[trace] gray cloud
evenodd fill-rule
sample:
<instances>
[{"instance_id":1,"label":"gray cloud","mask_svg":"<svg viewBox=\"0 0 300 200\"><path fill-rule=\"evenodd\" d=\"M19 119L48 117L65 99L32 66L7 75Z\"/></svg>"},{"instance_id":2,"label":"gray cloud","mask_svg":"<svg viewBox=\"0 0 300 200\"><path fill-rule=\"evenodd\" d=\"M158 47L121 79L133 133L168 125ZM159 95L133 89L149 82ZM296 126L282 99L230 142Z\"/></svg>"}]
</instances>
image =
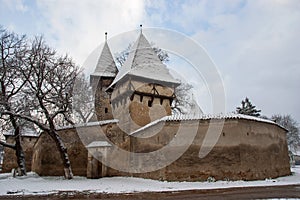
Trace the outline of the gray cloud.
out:
<instances>
[{"instance_id":1,"label":"gray cloud","mask_svg":"<svg viewBox=\"0 0 300 200\"><path fill-rule=\"evenodd\" d=\"M190 2L183 5L178 6L178 13L181 15L175 18L171 23L176 24L184 30L192 26L192 37L206 48L208 52L218 66L223 77L227 94L227 107L228 111L233 111L243 98L248 96L258 108L262 109L263 114L270 116L275 113L286 113L291 114L300 122L300 111L298 103L299 99L300 77L300 41L298 38L300 31L300 16L299 1L293 1L201 1L199 4ZM171 16L168 19L172 20Z\"/></svg>"}]
</instances>

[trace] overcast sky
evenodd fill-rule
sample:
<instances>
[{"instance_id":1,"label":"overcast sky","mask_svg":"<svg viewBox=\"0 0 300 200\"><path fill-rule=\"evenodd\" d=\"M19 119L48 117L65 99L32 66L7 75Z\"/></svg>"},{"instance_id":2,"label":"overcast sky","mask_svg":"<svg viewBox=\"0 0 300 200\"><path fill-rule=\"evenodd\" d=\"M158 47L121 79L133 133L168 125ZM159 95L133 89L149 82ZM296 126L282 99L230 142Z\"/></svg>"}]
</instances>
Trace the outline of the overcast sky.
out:
<instances>
[{"instance_id":1,"label":"overcast sky","mask_svg":"<svg viewBox=\"0 0 300 200\"><path fill-rule=\"evenodd\" d=\"M300 108L299 104L300 92L300 0L293 0L231 0L159 1L127 0L76 1L66 0L38 1L6 0L0 0L0 24L5 27L18 33L23 33L30 36L43 34L49 44L63 53L68 53L80 66L96 47L104 41L104 32L108 32L110 37L117 35L125 31L131 31L138 28L140 23L145 27L157 27L175 30L190 37L204 47L217 66L223 80L226 94L226 106L228 112L234 111L236 106L240 105L241 100L247 96L257 108L262 110L262 114L269 116L273 114L290 114L300 123ZM204 110L206 106L199 103Z\"/></svg>"}]
</instances>

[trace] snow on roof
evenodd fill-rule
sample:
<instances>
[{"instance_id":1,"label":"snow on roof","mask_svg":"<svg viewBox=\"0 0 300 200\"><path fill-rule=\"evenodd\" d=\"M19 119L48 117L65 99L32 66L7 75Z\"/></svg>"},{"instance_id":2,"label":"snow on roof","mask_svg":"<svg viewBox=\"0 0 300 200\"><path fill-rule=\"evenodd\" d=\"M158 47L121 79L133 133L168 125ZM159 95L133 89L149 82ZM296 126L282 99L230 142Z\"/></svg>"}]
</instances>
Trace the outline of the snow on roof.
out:
<instances>
[{"instance_id":1,"label":"snow on roof","mask_svg":"<svg viewBox=\"0 0 300 200\"><path fill-rule=\"evenodd\" d=\"M115 79L109 88L114 85L123 78L127 75L131 75L145 78L156 81L165 82L169 83L180 84L180 82L173 78L168 69L162 62L154 51L150 44L142 33L141 33L138 38L134 45L130 51L127 59L124 64L121 68Z\"/></svg>"},{"instance_id":2,"label":"snow on roof","mask_svg":"<svg viewBox=\"0 0 300 200\"><path fill-rule=\"evenodd\" d=\"M115 77L118 71L117 67L116 66L112 55L108 45L106 41L105 42L105 43L97 63L94 73L90 74L93 76L98 76L111 77Z\"/></svg>"},{"instance_id":3,"label":"snow on roof","mask_svg":"<svg viewBox=\"0 0 300 200\"><path fill-rule=\"evenodd\" d=\"M5 137L3 133L1 131L0 133L0 141L5 141Z\"/></svg>"},{"instance_id":4,"label":"snow on roof","mask_svg":"<svg viewBox=\"0 0 300 200\"><path fill-rule=\"evenodd\" d=\"M97 126L97 125L99 126L108 124L113 123L117 123L120 121L116 119L111 119L113 120L106 120L100 121L90 122L82 124L78 124L67 126L59 127L55 130L61 130L73 128L87 127L92 126Z\"/></svg>"},{"instance_id":5,"label":"snow on roof","mask_svg":"<svg viewBox=\"0 0 300 200\"><path fill-rule=\"evenodd\" d=\"M105 141L94 141L92 142L88 145L85 147L90 148L105 147L111 147L112 146L109 142Z\"/></svg>"},{"instance_id":6,"label":"snow on roof","mask_svg":"<svg viewBox=\"0 0 300 200\"><path fill-rule=\"evenodd\" d=\"M202 120L221 119L243 119L261 122L267 123L274 124L284 129L284 128L273 121L252 116L240 114L230 113L224 114L220 113L222 114L206 114L192 115L188 115L178 114L174 115L166 116L160 119L154 121L150 123L131 133L129 134L132 135L136 134L160 122L165 121L178 121L197 120Z\"/></svg>"},{"instance_id":7,"label":"snow on roof","mask_svg":"<svg viewBox=\"0 0 300 200\"><path fill-rule=\"evenodd\" d=\"M22 136L33 137L38 137L40 135L39 131L35 130L37 129L25 127L21 127L20 130ZM14 129L10 129L6 131L3 131L3 135L6 136L13 136L14 134Z\"/></svg>"}]
</instances>

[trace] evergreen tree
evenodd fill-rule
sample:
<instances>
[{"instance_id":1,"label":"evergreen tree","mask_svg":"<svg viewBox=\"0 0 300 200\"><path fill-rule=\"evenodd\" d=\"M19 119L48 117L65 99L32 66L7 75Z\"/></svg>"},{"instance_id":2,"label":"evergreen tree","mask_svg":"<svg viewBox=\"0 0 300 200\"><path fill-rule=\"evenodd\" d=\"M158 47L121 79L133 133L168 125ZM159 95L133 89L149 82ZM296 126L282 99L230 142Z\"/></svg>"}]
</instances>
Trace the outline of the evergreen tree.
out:
<instances>
[{"instance_id":1,"label":"evergreen tree","mask_svg":"<svg viewBox=\"0 0 300 200\"><path fill-rule=\"evenodd\" d=\"M257 106L252 105L252 104L248 98L246 97L241 103L241 107L237 107L236 110L237 113L247 115L258 117L260 116L260 114L261 110L257 110L256 107Z\"/></svg>"}]
</instances>

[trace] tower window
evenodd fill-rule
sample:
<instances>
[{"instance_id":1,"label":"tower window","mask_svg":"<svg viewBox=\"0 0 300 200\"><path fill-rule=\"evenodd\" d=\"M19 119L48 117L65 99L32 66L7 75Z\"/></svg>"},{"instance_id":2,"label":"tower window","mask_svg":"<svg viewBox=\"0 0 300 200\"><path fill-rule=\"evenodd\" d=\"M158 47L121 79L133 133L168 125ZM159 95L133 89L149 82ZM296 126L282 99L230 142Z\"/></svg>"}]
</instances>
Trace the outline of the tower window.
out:
<instances>
[{"instance_id":1,"label":"tower window","mask_svg":"<svg viewBox=\"0 0 300 200\"><path fill-rule=\"evenodd\" d=\"M163 100L165 99L161 98L160 101L160 105L164 104L163 103Z\"/></svg>"},{"instance_id":2,"label":"tower window","mask_svg":"<svg viewBox=\"0 0 300 200\"><path fill-rule=\"evenodd\" d=\"M132 102L134 98L134 94L133 93L130 97L130 99Z\"/></svg>"},{"instance_id":3,"label":"tower window","mask_svg":"<svg viewBox=\"0 0 300 200\"><path fill-rule=\"evenodd\" d=\"M148 102L148 106L151 107L152 107L153 101L154 100L149 100Z\"/></svg>"},{"instance_id":4,"label":"tower window","mask_svg":"<svg viewBox=\"0 0 300 200\"><path fill-rule=\"evenodd\" d=\"M108 108L105 108L105 113L108 113Z\"/></svg>"},{"instance_id":5,"label":"tower window","mask_svg":"<svg viewBox=\"0 0 300 200\"><path fill-rule=\"evenodd\" d=\"M140 98L140 102L144 101L143 100L143 95L141 95Z\"/></svg>"}]
</instances>

